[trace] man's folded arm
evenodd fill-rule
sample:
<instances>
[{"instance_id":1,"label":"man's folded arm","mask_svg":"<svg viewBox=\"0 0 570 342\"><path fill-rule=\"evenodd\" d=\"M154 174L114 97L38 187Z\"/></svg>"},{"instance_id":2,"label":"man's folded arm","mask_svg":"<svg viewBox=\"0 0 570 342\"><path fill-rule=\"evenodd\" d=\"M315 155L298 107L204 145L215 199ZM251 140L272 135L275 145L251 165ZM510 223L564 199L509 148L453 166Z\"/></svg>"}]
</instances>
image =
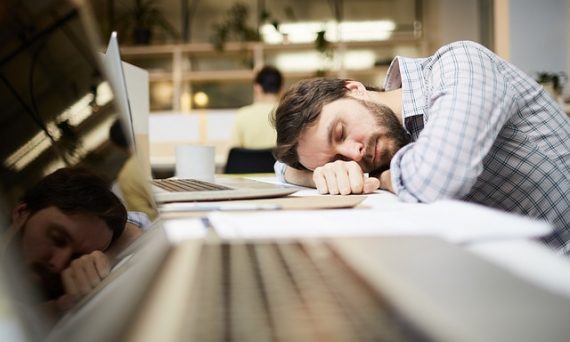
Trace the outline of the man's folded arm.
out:
<instances>
[{"instance_id":1,"label":"man's folded arm","mask_svg":"<svg viewBox=\"0 0 570 342\"><path fill-rule=\"evenodd\" d=\"M314 188L316 187L313 178L313 172L306 170L299 170L288 166L281 162L277 161L274 166L275 173L279 181L302 186Z\"/></svg>"}]
</instances>

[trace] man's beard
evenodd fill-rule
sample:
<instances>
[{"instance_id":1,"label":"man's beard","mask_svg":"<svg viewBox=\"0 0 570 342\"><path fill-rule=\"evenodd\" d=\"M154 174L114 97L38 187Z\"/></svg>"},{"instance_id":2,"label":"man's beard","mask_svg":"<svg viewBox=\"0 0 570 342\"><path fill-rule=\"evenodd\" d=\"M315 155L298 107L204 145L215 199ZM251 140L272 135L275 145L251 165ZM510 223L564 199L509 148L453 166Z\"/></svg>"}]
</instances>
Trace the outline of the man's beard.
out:
<instances>
[{"instance_id":1,"label":"man's beard","mask_svg":"<svg viewBox=\"0 0 570 342\"><path fill-rule=\"evenodd\" d=\"M39 263L33 263L35 264L29 265L30 271L41 279L39 283L33 284L39 287L40 292L44 299L49 300L56 299L64 294L64 289L60 274L52 272L46 268L43 264Z\"/></svg>"},{"instance_id":2,"label":"man's beard","mask_svg":"<svg viewBox=\"0 0 570 342\"><path fill-rule=\"evenodd\" d=\"M389 169L391 160L397 151L411 141L411 137L400 122L393 111L387 106L367 101L358 100L368 109L373 116L378 127L384 128L386 132L373 134L369 139L366 145L365 155L363 161L367 172L374 176L378 176L384 171ZM375 154L376 143L381 140L383 142L382 149L379 154L381 160L373 161Z\"/></svg>"}]
</instances>

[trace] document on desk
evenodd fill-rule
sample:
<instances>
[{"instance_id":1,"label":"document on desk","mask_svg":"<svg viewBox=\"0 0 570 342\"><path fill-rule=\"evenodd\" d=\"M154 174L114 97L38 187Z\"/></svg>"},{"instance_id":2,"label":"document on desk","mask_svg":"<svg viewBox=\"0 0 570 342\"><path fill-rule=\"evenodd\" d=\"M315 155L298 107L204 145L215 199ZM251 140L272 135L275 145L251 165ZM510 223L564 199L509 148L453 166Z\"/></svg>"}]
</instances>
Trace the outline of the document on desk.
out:
<instances>
[{"instance_id":1,"label":"document on desk","mask_svg":"<svg viewBox=\"0 0 570 342\"><path fill-rule=\"evenodd\" d=\"M552 228L548 223L474 204L458 201L441 201L430 204L409 204L395 207L367 209L311 210L300 211L296 210L285 211L241 213L231 212L213 212L208 215L210 222L222 238L238 238L261 239L354 236L410 235L435 235L452 242L467 242L484 240L539 237L548 234Z\"/></svg>"},{"instance_id":2,"label":"document on desk","mask_svg":"<svg viewBox=\"0 0 570 342\"><path fill-rule=\"evenodd\" d=\"M181 213L198 212L221 211L248 211L271 210L299 210L351 208L357 206L368 197L365 195L352 195L348 196L291 196L276 198L264 199L242 200L207 202L180 202L168 203L161 205L159 209L161 213L183 212Z\"/></svg>"}]
</instances>

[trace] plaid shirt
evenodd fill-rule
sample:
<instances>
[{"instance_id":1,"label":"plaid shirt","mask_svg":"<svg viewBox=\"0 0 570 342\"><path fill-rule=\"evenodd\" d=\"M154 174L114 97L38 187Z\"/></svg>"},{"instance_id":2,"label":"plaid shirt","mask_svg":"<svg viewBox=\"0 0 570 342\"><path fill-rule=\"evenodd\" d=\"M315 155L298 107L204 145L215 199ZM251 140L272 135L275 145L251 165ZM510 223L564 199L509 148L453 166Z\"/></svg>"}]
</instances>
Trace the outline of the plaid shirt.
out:
<instances>
[{"instance_id":1,"label":"plaid shirt","mask_svg":"<svg viewBox=\"0 0 570 342\"><path fill-rule=\"evenodd\" d=\"M416 59L397 57L390 66L385 85L386 91L402 88L404 125L413 138L413 142L398 151L391 162L391 173L394 190L402 200L412 202L429 202L444 198L458 198L549 221L556 231L545 238L545 242L562 253L570 253L570 119L541 87L529 77L482 46L472 42L458 42L442 47L432 57Z\"/></svg>"}]
</instances>

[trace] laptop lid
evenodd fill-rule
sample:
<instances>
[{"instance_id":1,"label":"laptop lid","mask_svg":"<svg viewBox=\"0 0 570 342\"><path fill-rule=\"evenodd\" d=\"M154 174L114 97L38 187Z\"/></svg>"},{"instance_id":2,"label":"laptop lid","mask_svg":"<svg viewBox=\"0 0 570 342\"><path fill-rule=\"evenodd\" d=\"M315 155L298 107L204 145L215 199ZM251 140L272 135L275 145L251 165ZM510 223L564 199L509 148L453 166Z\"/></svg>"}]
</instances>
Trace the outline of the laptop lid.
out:
<instances>
[{"instance_id":1,"label":"laptop lid","mask_svg":"<svg viewBox=\"0 0 570 342\"><path fill-rule=\"evenodd\" d=\"M296 192L297 187L257 182L250 180L228 179L222 180L218 178L215 182L227 189L193 191L169 190L158 186L156 182L151 185L155 200L159 203L185 201L203 201L248 199L281 197ZM116 90L119 105L126 114L122 119L131 135L136 141L135 119L139 114L132 111L134 101L128 100L135 84L127 80L126 68L136 68L122 61L116 32L113 32L110 37L106 53L103 59L105 66L109 72L110 81ZM148 156L143 154L137 149L137 154L141 160L140 164L146 168L151 166L147 164ZM133 69L128 75L136 78L137 71ZM136 101L143 101L143 98L137 98ZM144 170L150 174L151 170Z\"/></svg>"},{"instance_id":2,"label":"laptop lid","mask_svg":"<svg viewBox=\"0 0 570 342\"><path fill-rule=\"evenodd\" d=\"M112 32L109 41L106 52L104 56L103 64L106 69L109 76L108 80L112 84L117 104L123 114L122 120L125 126L125 132L127 133L132 146L136 148L133 120L133 116L127 90L127 81L124 75L123 63L121 61L118 41L117 32Z\"/></svg>"},{"instance_id":3,"label":"laptop lid","mask_svg":"<svg viewBox=\"0 0 570 342\"><path fill-rule=\"evenodd\" d=\"M54 319L32 308L27 304L38 302L40 288L28 285L27 267L17 255L8 252L19 248L19 235L12 230L11 215L21 196L45 176L62 167L77 166L89 169L111 185L117 173L128 156L109 143L109 130L112 124L119 116L120 109L116 107L112 86L107 82L98 57L94 51L96 47L102 47L90 9L84 1L52 0L38 2L31 0L7 0L2 3L2 14L0 22L0 104L3 108L0 114L0 133L3 142L0 146L0 215L3 226L1 230L1 254L2 282L0 298L12 320L21 332L25 339L40 340L44 338L49 321Z\"/></svg>"}]
</instances>

